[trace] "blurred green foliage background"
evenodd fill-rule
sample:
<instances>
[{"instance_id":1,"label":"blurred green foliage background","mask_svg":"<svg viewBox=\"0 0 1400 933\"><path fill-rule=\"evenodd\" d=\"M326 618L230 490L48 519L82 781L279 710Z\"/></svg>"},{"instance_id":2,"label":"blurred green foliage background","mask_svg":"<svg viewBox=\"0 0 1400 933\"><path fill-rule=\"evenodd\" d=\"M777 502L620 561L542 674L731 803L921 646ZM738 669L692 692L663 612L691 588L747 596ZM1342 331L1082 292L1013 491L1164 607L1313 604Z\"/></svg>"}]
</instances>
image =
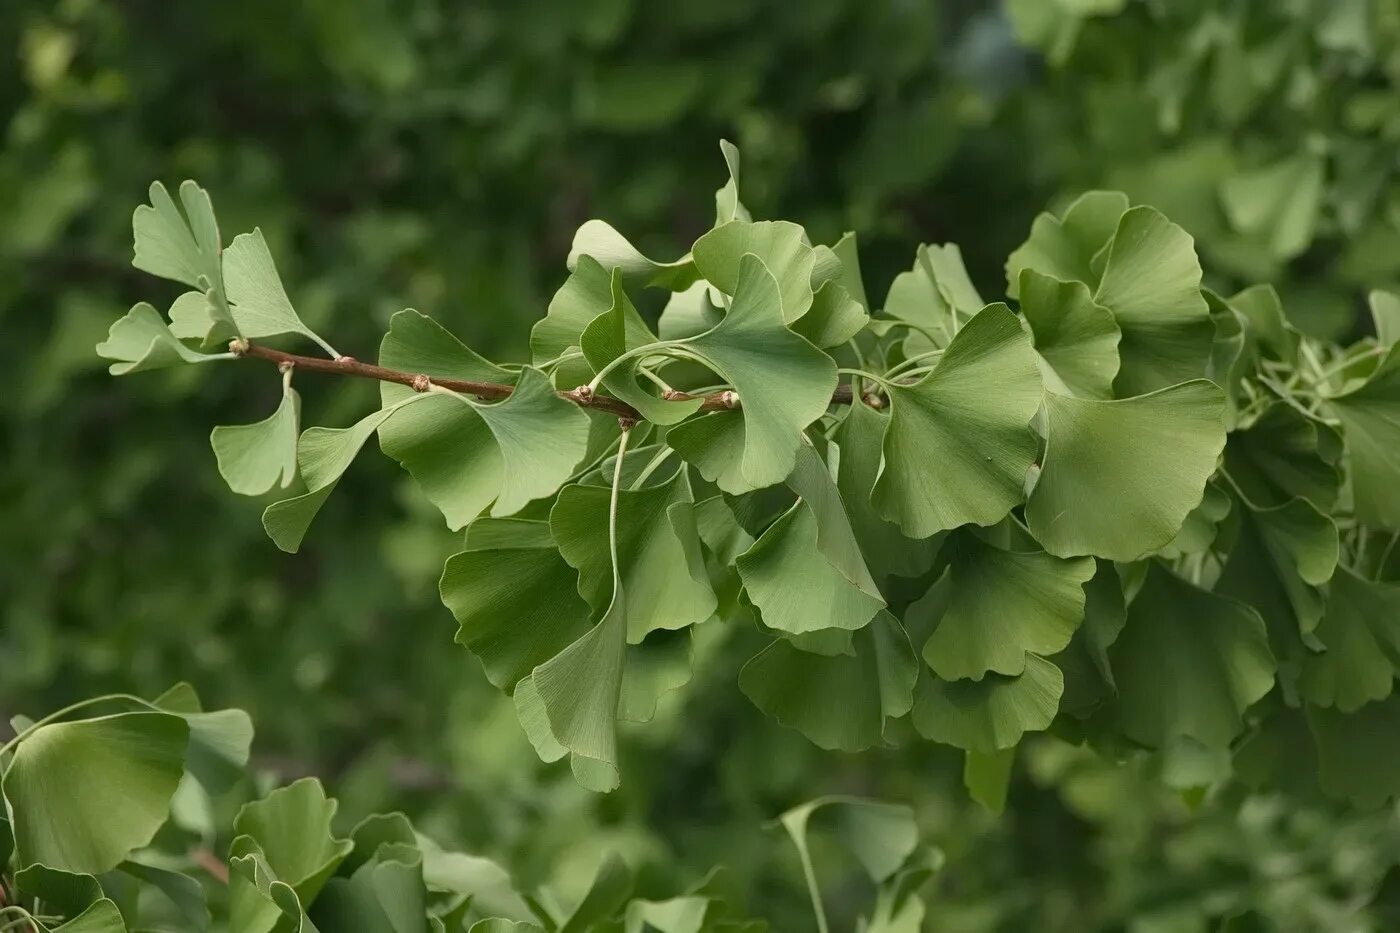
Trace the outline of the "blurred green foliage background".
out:
<instances>
[{"instance_id":1,"label":"blurred green foliage background","mask_svg":"<svg viewBox=\"0 0 1400 933\"><path fill-rule=\"evenodd\" d=\"M981 292L1003 294L1001 264L1039 210L1091 187L1116 187L1158 206L1193 233L1215 286L1273 280L1298 326L1325 336L1352 332L1363 291L1400 281L1400 0L708 0L697 5L616 0L249 0L236 4L109 0L7 0L0 16L0 238L0 713L37 713L103 690L153 693L188 678L212 706L241 705L259 725L255 762L280 780L314 772L342 799L346 817L401 806L433 835L505 861L525 880L582 884L605 848L620 849L658 891L679 889L717 861L734 867L777 930L809 926L796 860L764 821L819 792L860 793L911 803L949 860L931 899L932 929L1203 930L1247 909L1269 929L1385 929L1385 902L1364 906L1400 850L1394 813L1358 818L1225 785L1205 796L1167 792L1136 768L1113 770L1048 739L1026 748L1006 816L991 817L963 797L959 758L926 747L853 757L822 752L753 711L734 686L744 645L715 645L689 688L629 738L622 790L602 799L578 790L565 768L540 766L509 709L453 639L454 623L436 599L436 578L453 537L390 461L370 456L355 465L299 556L280 554L262 534L259 505L231 497L215 471L207 430L260 417L280 392L269 371L158 372L115 386L92 351L113 319L141 297L164 307L176 291L130 268L130 216L152 179L198 178L212 193L226 237L261 225L302 317L344 351L370 359L391 312L415 306L488 355L524 359L527 333L564 277L564 257L577 224L602 216L654 256L678 255L709 224L724 169L716 141L729 138L743 150L743 197L756 216L796 219L821 243L855 228L874 301L920 242L959 242ZM376 403L374 386L299 382L315 424L345 424ZM828 870L853 905L864 903L856 873Z\"/></svg>"}]
</instances>

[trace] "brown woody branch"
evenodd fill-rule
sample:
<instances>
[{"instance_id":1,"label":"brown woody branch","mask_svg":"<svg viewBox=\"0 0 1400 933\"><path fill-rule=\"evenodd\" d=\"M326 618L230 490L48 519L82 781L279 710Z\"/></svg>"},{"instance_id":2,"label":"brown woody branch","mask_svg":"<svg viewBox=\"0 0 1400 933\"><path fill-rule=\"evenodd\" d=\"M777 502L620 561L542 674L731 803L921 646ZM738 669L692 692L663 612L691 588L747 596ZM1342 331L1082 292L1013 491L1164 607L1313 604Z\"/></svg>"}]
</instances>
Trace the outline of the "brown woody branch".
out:
<instances>
[{"instance_id":1,"label":"brown woody branch","mask_svg":"<svg viewBox=\"0 0 1400 933\"><path fill-rule=\"evenodd\" d=\"M331 359L292 354L242 340L234 340L229 350L239 357L262 359L300 371L338 374L399 384L423 393L436 386L485 400L504 399L512 394L514 388L509 384L468 380L433 378L421 373L413 373L364 363L347 356ZM557 392L560 397L582 407L603 411L631 420L645 420L632 406L617 398L592 392L584 385L575 389ZM701 411L721 411L739 407L740 401L732 391L719 391L702 396ZM843 384L837 387L832 398L832 404L849 404L852 399L851 386ZM665 397L669 400L678 401L698 397L682 392L672 392Z\"/></svg>"}]
</instances>

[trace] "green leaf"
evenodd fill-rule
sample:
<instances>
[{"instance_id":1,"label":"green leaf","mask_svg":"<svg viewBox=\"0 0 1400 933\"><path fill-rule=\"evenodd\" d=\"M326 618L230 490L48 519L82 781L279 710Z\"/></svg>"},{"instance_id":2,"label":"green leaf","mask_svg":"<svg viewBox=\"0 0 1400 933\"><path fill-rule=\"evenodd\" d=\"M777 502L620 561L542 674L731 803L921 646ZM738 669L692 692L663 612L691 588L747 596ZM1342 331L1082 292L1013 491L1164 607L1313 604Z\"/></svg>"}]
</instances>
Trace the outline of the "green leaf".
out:
<instances>
[{"instance_id":1,"label":"green leaf","mask_svg":"<svg viewBox=\"0 0 1400 933\"><path fill-rule=\"evenodd\" d=\"M832 628L854 631L866 625L886 603L865 565L838 490L820 453L804 442L788 484L800 498L759 536L754 545L734 562L748 594L768 627L794 635Z\"/></svg>"},{"instance_id":2,"label":"green leaf","mask_svg":"<svg viewBox=\"0 0 1400 933\"><path fill-rule=\"evenodd\" d=\"M186 683L179 683L153 701L153 705L183 718L189 727L189 742L184 769L211 795L221 794L244 776L253 737L253 725L247 713L240 709L228 709L204 712L192 687Z\"/></svg>"},{"instance_id":3,"label":"green leaf","mask_svg":"<svg viewBox=\"0 0 1400 933\"><path fill-rule=\"evenodd\" d=\"M670 262L657 262L646 257L615 229L605 222L594 219L586 222L576 231L567 262L570 271L576 270L583 256L592 257L606 272L618 267L627 281L647 286L655 286L675 291L683 291L699 277L694 263L689 255Z\"/></svg>"},{"instance_id":4,"label":"green leaf","mask_svg":"<svg viewBox=\"0 0 1400 933\"><path fill-rule=\"evenodd\" d=\"M260 800L244 804L234 821L234 833L253 839L276 878L290 886L302 904L309 904L353 848L352 840L336 838L332 831L332 822L338 802L327 798L320 781L314 778L304 778L289 785L276 789Z\"/></svg>"},{"instance_id":5,"label":"green leaf","mask_svg":"<svg viewBox=\"0 0 1400 933\"><path fill-rule=\"evenodd\" d=\"M1108 652L1119 693L1114 709L1118 724L1126 736L1148 747L1161 748L1179 736L1188 736L1211 748L1224 747L1243 730L1243 711L1270 691L1274 683L1275 665L1262 620L1253 608L1196 587L1153 562L1128 610L1126 625Z\"/></svg>"},{"instance_id":6,"label":"green leaf","mask_svg":"<svg viewBox=\"0 0 1400 933\"><path fill-rule=\"evenodd\" d=\"M1064 677L1064 692L1060 704L1061 710L1072 715L1083 715L1093 711L1099 704L1116 693L1117 688L1107 651L1116 640L1126 622L1126 610L1121 582L1112 562L1099 560L1095 574L1085 586L1085 604L1084 619L1066 649L1051 659L1061 670Z\"/></svg>"},{"instance_id":7,"label":"green leaf","mask_svg":"<svg viewBox=\"0 0 1400 933\"><path fill-rule=\"evenodd\" d=\"M224 297L221 258L221 239L208 192L191 180L186 180L178 187L183 212L177 207L162 183L154 181L149 190L151 205L140 205L133 214L134 251L133 266L149 273L186 284L210 295L207 307L217 328L209 335L215 339L226 339L239 335Z\"/></svg>"},{"instance_id":8,"label":"green leaf","mask_svg":"<svg viewBox=\"0 0 1400 933\"><path fill-rule=\"evenodd\" d=\"M371 434L401 408L393 407L372 413L348 428L334 429L322 427L312 427L303 432L298 444L298 461L301 475L308 492L271 504L263 513L263 528L279 549L291 553L296 552L316 515ZM419 402L419 396L410 401Z\"/></svg>"},{"instance_id":9,"label":"green leaf","mask_svg":"<svg viewBox=\"0 0 1400 933\"><path fill-rule=\"evenodd\" d=\"M1107 399L1112 397L1112 385L1119 368L1118 345L1121 334L1112 314L1106 309L1094 303L1086 286L1078 281L1060 281L1031 269L1021 271L1019 283L1021 311L1031 330L1036 350L1040 357L1041 371L1049 390L1087 398Z\"/></svg>"},{"instance_id":10,"label":"green leaf","mask_svg":"<svg viewBox=\"0 0 1400 933\"><path fill-rule=\"evenodd\" d=\"M853 232L846 232L832 247L832 251L841 264L841 272L836 281L843 287L850 297L868 311L870 306L864 284L859 261L857 235Z\"/></svg>"},{"instance_id":11,"label":"green leaf","mask_svg":"<svg viewBox=\"0 0 1400 933\"><path fill-rule=\"evenodd\" d=\"M186 363L198 363L227 358L226 354L205 354L189 349L172 334L159 312L150 304L142 302L137 304L124 316L112 324L106 340L95 347L98 356L114 361L108 368L111 375L122 375L180 365Z\"/></svg>"},{"instance_id":12,"label":"green leaf","mask_svg":"<svg viewBox=\"0 0 1400 933\"><path fill-rule=\"evenodd\" d=\"M811 865L809 835L811 818L819 814L832 820L832 829L842 845L856 857L874 882L881 883L890 878L913 855L918 843L918 829L912 809L906 806L847 796L832 795L814 799L785 812L779 819L793 841L805 866Z\"/></svg>"},{"instance_id":13,"label":"green leaf","mask_svg":"<svg viewBox=\"0 0 1400 933\"><path fill-rule=\"evenodd\" d=\"M813 301L812 275L815 259L802 227L786 221L769 221L753 222L737 220L719 226L703 235L694 245L693 252L695 266L700 275L721 291L737 299L743 272L743 258L751 254L760 261L777 282L782 321L790 324L805 316Z\"/></svg>"},{"instance_id":14,"label":"green leaf","mask_svg":"<svg viewBox=\"0 0 1400 933\"><path fill-rule=\"evenodd\" d=\"M44 725L19 742L1 784L13 832L16 864L20 869L39 862L55 870L99 875L117 866L133 850L147 845L167 819L170 801L182 776L190 729L180 717L158 712L132 712L85 720Z\"/></svg>"},{"instance_id":15,"label":"green leaf","mask_svg":"<svg viewBox=\"0 0 1400 933\"><path fill-rule=\"evenodd\" d=\"M1335 429L1283 402L1276 402L1266 407L1255 420L1230 433L1225 451L1224 467L1234 484L1248 500L1262 507L1282 505L1295 497L1305 498L1320 509L1329 510L1335 505L1341 486L1341 474L1338 465L1343 450L1341 438Z\"/></svg>"},{"instance_id":16,"label":"green leaf","mask_svg":"<svg viewBox=\"0 0 1400 933\"><path fill-rule=\"evenodd\" d=\"M614 268L611 279L612 305L588 325L580 336L579 343L587 361L595 372L599 372L629 351L657 341L642 321L625 290L621 270ZM638 369L650 361L643 355L631 357L605 375L602 385L612 394L636 408L643 418L655 424L664 425L676 423L695 413L703 402L701 398L679 401L667 401L657 397L655 385L648 380L645 386L638 383Z\"/></svg>"},{"instance_id":17,"label":"green leaf","mask_svg":"<svg viewBox=\"0 0 1400 933\"><path fill-rule=\"evenodd\" d=\"M548 378L537 369L527 368L520 372L515 390L506 400L492 404L480 403L467 395L423 397L380 428L380 447L409 471L454 529L464 526L490 505L494 515L513 514L531 499L551 495L585 456L589 425L587 414L555 394ZM397 313L381 346L381 365L442 379L502 382L516 381L516 376L477 355L430 318L410 310ZM383 383L380 392L386 409L394 404L405 405L415 394L406 387Z\"/></svg>"},{"instance_id":18,"label":"green leaf","mask_svg":"<svg viewBox=\"0 0 1400 933\"><path fill-rule=\"evenodd\" d=\"M693 509L693 499L684 468L666 483L642 489L618 491L618 571L626 598L628 642L637 645L652 631L681 629L707 620L718 605L705 570ZM604 613L613 597L613 575L608 544L609 488L597 486L571 485L562 489L550 514L550 528L563 558L578 571L578 590L595 613Z\"/></svg>"},{"instance_id":19,"label":"green leaf","mask_svg":"<svg viewBox=\"0 0 1400 933\"><path fill-rule=\"evenodd\" d=\"M610 852L602 861L593 879L589 889L570 915L558 928L558 933L585 933L604 921L611 919L626 903L632 891L633 877L630 867L617 855Z\"/></svg>"},{"instance_id":20,"label":"green leaf","mask_svg":"<svg viewBox=\"0 0 1400 933\"><path fill-rule=\"evenodd\" d=\"M331 877L312 906L311 913L318 925L328 930L354 930L366 933L423 933L426 927L428 893L424 883L422 857L415 845L389 842L379 846L372 857L347 877Z\"/></svg>"},{"instance_id":21,"label":"green leaf","mask_svg":"<svg viewBox=\"0 0 1400 933\"><path fill-rule=\"evenodd\" d=\"M1364 384L1329 400L1327 406L1341 422L1345 439L1356 515L1367 526L1400 530L1400 485L1394 480L1400 473L1400 349L1396 345L1390 349Z\"/></svg>"},{"instance_id":22,"label":"green leaf","mask_svg":"<svg viewBox=\"0 0 1400 933\"><path fill-rule=\"evenodd\" d=\"M737 492L777 484L791 472L804 429L826 412L837 382L836 367L829 357L783 325L777 282L758 258L747 254L741 260L731 308L720 323L711 330L684 343L737 391L742 406L743 450L737 471L746 487L741 489L732 479L720 483L722 490ZM689 460L713 440L697 427L705 418L675 426L668 434L669 441ZM708 479L713 475L701 468Z\"/></svg>"},{"instance_id":23,"label":"green leaf","mask_svg":"<svg viewBox=\"0 0 1400 933\"><path fill-rule=\"evenodd\" d=\"M13 880L19 891L43 902L50 908L68 916L78 915L104 896L101 884L94 875L57 870L43 864L35 863L15 873Z\"/></svg>"},{"instance_id":24,"label":"green leaf","mask_svg":"<svg viewBox=\"0 0 1400 933\"><path fill-rule=\"evenodd\" d=\"M1220 186L1220 202L1226 216L1235 229L1265 242L1273 256L1283 260L1292 259L1305 251L1313 240L1324 198L1324 161L1320 155L1302 151L1269 165L1224 179Z\"/></svg>"},{"instance_id":25,"label":"green leaf","mask_svg":"<svg viewBox=\"0 0 1400 933\"><path fill-rule=\"evenodd\" d=\"M300 398L288 382L284 382L283 396L276 411L266 419L248 425L216 426L211 433L210 441L216 457L220 474L234 493L253 496L265 494L275 487L287 488L296 479L300 408Z\"/></svg>"},{"instance_id":26,"label":"green leaf","mask_svg":"<svg viewBox=\"0 0 1400 933\"><path fill-rule=\"evenodd\" d=\"M1002 519L1022 498L1026 475L1036 458L1037 444L1028 426L1044 395L1036 355L1016 316L1002 303L982 309L960 330L932 372L911 386L889 386L892 411L883 442L884 465L873 490L873 500L882 517L899 524L907 536L921 538L965 524L991 525Z\"/></svg>"},{"instance_id":27,"label":"green leaf","mask_svg":"<svg viewBox=\"0 0 1400 933\"><path fill-rule=\"evenodd\" d=\"M95 902L79 915L53 929L54 933L127 933L127 927L115 902L106 897Z\"/></svg>"},{"instance_id":28,"label":"green leaf","mask_svg":"<svg viewBox=\"0 0 1400 933\"><path fill-rule=\"evenodd\" d=\"M590 256L581 256L572 272L550 301L545 317L537 321L530 331L531 360L537 367L557 359L579 345L581 335L589 323L612 307L611 274ZM586 371L569 368L569 364L562 364L561 369L567 372ZM586 376L580 375L576 382L586 382Z\"/></svg>"},{"instance_id":29,"label":"green leaf","mask_svg":"<svg viewBox=\"0 0 1400 933\"><path fill-rule=\"evenodd\" d=\"M126 860L119 867L120 871L135 878L142 884L160 891L185 925L184 929L201 932L207 930L211 920L204 890L199 881L187 874L150 865L134 860Z\"/></svg>"},{"instance_id":30,"label":"green leaf","mask_svg":"<svg viewBox=\"0 0 1400 933\"><path fill-rule=\"evenodd\" d=\"M836 435L839 446L837 485L852 530L865 561L877 581L889 576L918 577L932 568L942 543L940 536L921 539L906 538L898 526L881 517L871 499L871 492L879 473L882 457L881 447L889 416L861 402L853 402Z\"/></svg>"},{"instance_id":31,"label":"green leaf","mask_svg":"<svg viewBox=\"0 0 1400 933\"><path fill-rule=\"evenodd\" d=\"M1382 290L1374 290L1368 294L1368 302L1379 345L1384 348L1390 348L1400 341L1400 295Z\"/></svg>"},{"instance_id":32,"label":"green leaf","mask_svg":"<svg viewBox=\"0 0 1400 933\"><path fill-rule=\"evenodd\" d=\"M1235 512L1236 529L1224 549L1228 555L1215 589L1223 595L1234 597L1253 607L1265 621L1279 657L1288 656L1288 649L1297 646L1300 633L1313 632L1322 616L1324 601L1319 588L1333 577L1339 554L1338 532L1335 523L1305 499L1295 499L1279 506L1259 510L1245 501Z\"/></svg>"},{"instance_id":33,"label":"green leaf","mask_svg":"<svg viewBox=\"0 0 1400 933\"><path fill-rule=\"evenodd\" d=\"M750 220L749 213L742 203L739 193L741 160L739 149L727 140L720 139L720 149L728 170L729 178L724 185L715 192L716 212L715 226L717 227L734 220Z\"/></svg>"},{"instance_id":34,"label":"green leaf","mask_svg":"<svg viewBox=\"0 0 1400 933\"><path fill-rule=\"evenodd\" d=\"M828 656L802 651L786 639L777 639L743 666L739 676L740 688L758 708L784 725L798 730L821 748L859 751L881 743L885 721L908 713L918 670L915 654L902 627L889 612L880 612L873 621L852 636L851 653Z\"/></svg>"},{"instance_id":35,"label":"green leaf","mask_svg":"<svg viewBox=\"0 0 1400 933\"><path fill-rule=\"evenodd\" d=\"M828 348L844 344L862 330L869 321L869 314L861 304L841 285L834 280L823 283L815 292L811 306L807 313L791 326L793 330L810 341L815 347Z\"/></svg>"},{"instance_id":36,"label":"green leaf","mask_svg":"<svg viewBox=\"0 0 1400 933\"><path fill-rule=\"evenodd\" d=\"M1045 395L1047 447L1044 464L1025 510L1029 530L1049 553L1059 556L1091 554L1116 560L1135 560L1168 544L1179 532L1189 513L1199 504L1225 442L1224 401L1220 388L1203 379L1128 399L1104 401L1073 398L1052 392Z\"/></svg>"},{"instance_id":37,"label":"green leaf","mask_svg":"<svg viewBox=\"0 0 1400 933\"><path fill-rule=\"evenodd\" d=\"M224 285L234 318L243 337L255 339L290 333L301 334L321 343L320 338L302 322L288 298L261 230L256 227L253 232L238 235L223 253L222 265Z\"/></svg>"},{"instance_id":38,"label":"green leaf","mask_svg":"<svg viewBox=\"0 0 1400 933\"><path fill-rule=\"evenodd\" d=\"M1006 263L1008 294L1013 298L1020 298L1021 273L1027 268L1061 281L1079 281L1092 288L1097 288L1102 273L1108 245L1113 238L1121 217L1129 210L1128 197L1120 192L1091 191L1082 195L1069 205L1062 217L1046 212L1039 214L1033 222L1029 238L1011 254Z\"/></svg>"},{"instance_id":39,"label":"green leaf","mask_svg":"<svg viewBox=\"0 0 1400 933\"><path fill-rule=\"evenodd\" d=\"M244 933L316 933L316 929L306 917L301 900L292 886L278 879L261 848L251 836L239 835L231 844L229 862L229 927Z\"/></svg>"},{"instance_id":40,"label":"green leaf","mask_svg":"<svg viewBox=\"0 0 1400 933\"><path fill-rule=\"evenodd\" d=\"M1337 710L1309 705L1307 709L1308 725L1316 743L1321 787L1328 795L1349 800L1358 807L1376 809L1400 794L1400 750L1392 739L1400 728L1400 695L1393 694L1388 698L1364 705L1354 712L1345 714Z\"/></svg>"},{"instance_id":41,"label":"green leaf","mask_svg":"<svg viewBox=\"0 0 1400 933\"><path fill-rule=\"evenodd\" d=\"M897 276L890 288L883 310L886 315L913 325L914 331L904 342L903 351L907 357L947 346L964 321L975 315L985 304L970 280L957 245L950 243L945 245L925 244L920 246L912 269Z\"/></svg>"},{"instance_id":42,"label":"green leaf","mask_svg":"<svg viewBox=\"0 0 1400 933\"><path fill-rule=\"evenodd\" d=\"M685 290L671 295L658 320L658 333L663 340L683 340L713 329L723 318L723 310L712 302L713 291L708 284L701 279Z\"/></svg>"},{"instance_id":43,"label":"green leaf","mask_svg":"<svg viewBox=\"0 0 1400 933\"><path fill-rule=\"evenodd\" d=\"M980 679L989 672L1018 676L1025 669L1028 654L1049 655L1064 649L1085 615L1084 585L1096 572L1091 558L1060 559L1041 552L1014 552L991 546L972 534L959 534L952 548L946 608L921 650L931 669L943 680Z\"/></svg>"},{"instance_id":44,"label":"green leaf","mask_svg":"<svg viewBox=\"0 0 1400 933\"><path fill-rule=\"evenodd\" d=\"M1063 689L1063 678L1058 666L1032 653L1026 656L1024 672L1017 677L990 673L979 680L945 681L927 674L921 677L916 690L911 719L917 731L926 738L987 756L1015 746L1026 732L1045 730L1054 718Z\"/></svg>"},{"instance_id":45,"label":"green leaf","mask_svg":"<svg viewBox=\"0 0 1400 933\"><path fill-rule=\"evenodd\" d=\"M501 522L537 526L546 546L536 546L539 541L495 542L477 548L469 531L468 550L448 558L440 583L441 598L460 624L456 639L480 659L491 684L511 693L519 680L588 631L588 607L578 594L578 577L551 543L546 522L482 519L487 523Z\"/></svg>"},{"instance_id":46,"label":"green leaf","mask_svg":"<svg viewBox=\"0 0 1400 933\"><path fill-rule=\"evenodd\" d=\"M1121 216L1094 301L1112 312L1122 334L1119 349L1121 367L1114 385L1119 396L1137 395L1205 376L1215 334L1208 307L1200 291L1202 273L1191 236L1155 209L1143 206L1130 209Z\"/></svg>"},{"instance_id":47,"label":"green leaf","mask_svg":"<svg viewBox=\"0 0 1400 933\"><path fill-rule=\"evenodd\" d=\"M971 797L993 814L1000 815L1004 810L1017 747L1012 747L989 754L970 751L965 752L963 781Z\"/></svg>"},{"instance_id":48,"label":"green leaf","mask_svg":"<svg viewBox=\"0 0 1400 933\"><path fill-rule=\"evenodd\" d=\"M1310 702L1323 707L1334 707L1342 713L1352 713L1368 703L1389 697L1393 691L1394 679L1400 669L1400 632L1395 624L1400 618L1400 584L1372 582L1341 566L1332 580L1328 592L1325 611L1314 633L1325 651L1305 655L1299 682L1300 693Z\"/></svg>"}]
</instances>

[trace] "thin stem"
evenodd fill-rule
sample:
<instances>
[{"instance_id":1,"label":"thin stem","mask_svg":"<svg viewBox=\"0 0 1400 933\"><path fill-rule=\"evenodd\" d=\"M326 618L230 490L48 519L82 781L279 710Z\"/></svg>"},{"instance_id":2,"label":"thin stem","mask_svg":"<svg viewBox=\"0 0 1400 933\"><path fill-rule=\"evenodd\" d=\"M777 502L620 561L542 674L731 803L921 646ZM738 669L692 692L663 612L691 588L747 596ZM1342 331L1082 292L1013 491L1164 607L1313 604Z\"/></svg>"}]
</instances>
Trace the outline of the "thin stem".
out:
<instances>
[{"instance_id":1,"label":"thin stem","mask_svg":"<svg viewBox=\"0 0 1400 933\"><path fill-rule=\"evenodd\" d=\"M664 392L669 393L674 391L670 385L650 370L643 366L637 368L638 373L646 378Z\"/></svg>"},{"instance_id":2,"label":"thin stem","mask_svg":"<svg viewBox=\"0 0 1400 933\"><path fill-rule=\"evenodd\" d=\"M634 490L641 488L642 484L674 453L674 448L665 445L644 468L632 484L630 488Z\"/></svg>"},{"instance_id":3,"label":"thin stem","mask_svg":"<svg viewBox=\"0 0 1400 933\"><path fill-rule=\"evenodd\" d=\"M1396 530L1391 537L1388 543L1382 552L1376 567L1376 580L1382 579L1386 564L1390 558L1400 538L1400 530Z\"/></svg>"},{"instance_id":4,"label":"thin stem","mask_svg":"<svg viewBox=\"0 0 1400 933\"><path fill-rule=\"evenodd\" d=\"M308 329L304 333L317 344L333 359L340 359L342 355L333 347L316 333Z\"/></svg>"},{"instance_id":5,"label":"thin stem","mask_svg":"<svg viewBox=\"0 0 1400 933\"><path fill-rule=\"evenodd\" d=\"M110 702L119 700L137 703L152 710L160 710L157 706L142 698L129 694L115 693L82 700L63 708L36 721L19 733L0 748L0 756L4 756L23 740L43 726L79 710L106 702Z\"/></svg>"},{"instance_id":6,"label":"thin stem","mask_svg":"<svg viewBox=\"0 0 1400 933\"><path fill-rule=\"evenodd\" d=\"M630 425L623 425L617 451L610 499L609 516L609 547L613 570L615 590L620 578L617 541L617 520L619 493L626 450L632 429Z\"/></svg>"},{"instance_id":7,"label":"thin stem","mask_svg":"<svg viewBox=\"0 0 1400 933\"><path fill-rule=\"evenodd\" d=\"M846 368L838 368L838 374L845 374L867 379L888 388L893 384L891 380L874 374L862 369Z\"/></svg>"},{"instance_id":8,"label":"thin stem","mask_svg":"<svg viewBox=\"0 0 1400 933\"><path fill-rule=\"evenodd\" d=\"M932 343L936 345L942 340L931 331L923 327L901 319L893 319L886 322L888 327L904 327L917 332L924 336Z\"/></svg>"},{"instance_id":9,"label":"thin stem","mask_svg":"<svg viewBox=\"0 0 1400 933\"><path fill-rule=\"evenodd\" d=\"M818 933L830 933L813 865L809 854L805 847L799 846L799 856L817 923Z\"/></svg>"},{"instance_id":10,"label":"thin stem","mask_svg":"<svg viewBox=\"0 0 1400 933\"><path fill-rule=\"evenodd\" d=\"M625 352L602 367L594 376L588 385L589 393L595 392L606 376L619 366L639 356L650 355L666 355L665 351L671 350L676 347L676 343L671 341L663 341L649 344Z\"/></svg>"},{"instance_id":11,"label":"thin stem","mask_svg":"<svg viewBox=\"0 0 1400 933\"><path fill-rule=\"evenodd\" d=\"M906 359L886 372L886 377L892 377L897 374L903 369L914 365L924 360L942 355L946 351L943 349L933 349Z\"/></svg>"}]
</instances>

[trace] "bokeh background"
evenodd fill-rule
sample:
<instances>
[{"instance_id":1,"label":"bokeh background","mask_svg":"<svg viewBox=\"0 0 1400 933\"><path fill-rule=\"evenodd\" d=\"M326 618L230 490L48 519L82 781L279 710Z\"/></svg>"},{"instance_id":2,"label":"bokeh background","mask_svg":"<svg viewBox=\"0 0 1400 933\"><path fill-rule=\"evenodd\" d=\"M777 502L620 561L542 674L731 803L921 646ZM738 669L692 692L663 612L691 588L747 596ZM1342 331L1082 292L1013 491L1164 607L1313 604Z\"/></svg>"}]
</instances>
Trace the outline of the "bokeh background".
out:
<instances>
[{"instance_id":1,"label":"bokeh background","mask_svg":"<svg viewBox=\"0 0 1400 933\"><path fill-rule=\"evenodd\" d=\"M528 330L561 282L573 229L602 216L654 256L678 255L709 225L724 170L718 139L740 145L743 198L757 217L798 220L819 243L858 229L866 283L875 302L920 242L958 242L983 295L1004 293L1002 262L1039 212L1091 187L1114 187L1161 208L1194 234L1213 286L1275 282L1295 323L1318 336L1352 333L1366 289L1400 281L1400 0L709 0L693 4L614 0L250 0L234 4L151 0L6 0L0 14L0 422L0 714L39 713L100 691L156 692L187 678L210 704L245 707L258 725L254 762L270 779L320 774L349 818L400 807L440 840L502 860L522 881L582 885L605 848L620 850L657 891L675 891L723 861L780 931L811 925L796 861L768 819L821 792L859 793L910 803L949 861L930 895L930 929L1198 931L1241 913L1261 929L1397 930L1399 828L1394 811L1362 816L1252 793L1238 781L1201 796L1185 777L1108 766L1048 741L1024 747L1006 815L994 817L964 798L958 757L927 746L854 756L824 753L753 711L734 684L741 653L719 644L656 721L628 733L622 790L603 798L578 790L565 768L539 765L504 700L452 638L456 625L436 597L436 576L455 539L392 463L370 452L351 469L296 557L277 552L259 526L261 507L222 486L206 439L212 424L251 421L270 409L279 387L233 366L157 372L114 383L91 349L135 300L167 305L176 288L130 268L131 214L151 181L195 178L210 189L226 237L261 225L301 315L345 352L371 359L390 314L406 306L428 312L488 356L525 359ZM373 386L307 379L298 383L314 423L345 425L377 402ZM867 898L857 873L824 861L838 924Z\"/></svg>"}]
</instances>

